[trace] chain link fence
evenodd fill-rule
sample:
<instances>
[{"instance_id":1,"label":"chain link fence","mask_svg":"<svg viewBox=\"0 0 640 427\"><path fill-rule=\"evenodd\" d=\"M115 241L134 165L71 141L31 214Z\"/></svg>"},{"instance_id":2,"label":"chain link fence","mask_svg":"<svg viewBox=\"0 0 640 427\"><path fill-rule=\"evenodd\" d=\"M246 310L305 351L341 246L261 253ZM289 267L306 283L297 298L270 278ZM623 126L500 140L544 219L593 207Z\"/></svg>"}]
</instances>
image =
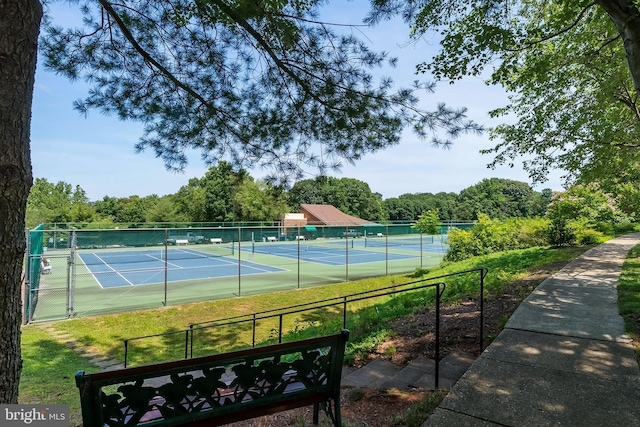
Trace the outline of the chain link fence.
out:
<instances>
[{"instance_id":1,"label":"chain link fence","mask_svg":"<svg viewBox=\"0 0 640 427\"><path fill-rule=\"evenodd\" d=\"M335 227L312 225L285 228L277 225L224 227L220 226L173 228L81 229L56 225L52 229L42 226L28 232L29 250L27 257L24 318L26 322L33 322L110 313L310 287L385 275L404 273L439 264L447 249L446 238L449 227L468 227L471 223L443 225L440 234L433 236L422 235L408 224L395 224Z\"/></svg>"}]
</instances>

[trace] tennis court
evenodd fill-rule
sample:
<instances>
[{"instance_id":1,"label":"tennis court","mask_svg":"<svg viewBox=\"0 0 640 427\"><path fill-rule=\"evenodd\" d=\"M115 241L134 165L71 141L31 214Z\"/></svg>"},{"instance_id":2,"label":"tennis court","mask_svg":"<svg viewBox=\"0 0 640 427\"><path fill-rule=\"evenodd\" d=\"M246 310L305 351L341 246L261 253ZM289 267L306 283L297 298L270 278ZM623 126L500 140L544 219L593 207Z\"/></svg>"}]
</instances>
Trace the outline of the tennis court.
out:
<instances>
[{"instance_id":1,"label":"tennis court","mask_svg":"<svg viewBox=\"0 0 640 427\"><path fill-rule=\"evenodd\" d=\"M448 249L446 242L448 236L442 235L437 237L431 236L422 238L418 237L387 237L383 236L371 237L367 237L363 239L354 240L355 247L378 248L389 248L389 250L397 250L421 252L428 252L445 253Z\"/></svg>"},{"instance_id":2,"label":"tennis court","mask_svg":"<svg viewBox=\"0 0 640 427\"><path fill-rule=\"evenodd\" d=\"M165 275L168 282L214 278L242 275L252 275L284 271L283 269L247 261L239 261L231 256L231 250L228 257L197 250L184 248L186 249L162 249L127 251L105 251L80 253L79 257L99 285L103 288L112 288L162 283L165 283Z\"/></svg>"},{"instance_id":3,"label":"tennis court","mask_svg":"<svg viewBox=\"0 0 640 427\"><path fill-rule=\"evenodd\" d=\"M409 259L418 257L415 255L396 253L386 253L378 251L372 251L361 249L355 249L355 241L341 240L335 241L303 241L287 243L273 242L255 242L242 248L245 251L249 251L256 253L278 256L293 259L298 259L308 262L332 266L340 266L348 264L358 264Z\"/></svg>"}]
</instances>

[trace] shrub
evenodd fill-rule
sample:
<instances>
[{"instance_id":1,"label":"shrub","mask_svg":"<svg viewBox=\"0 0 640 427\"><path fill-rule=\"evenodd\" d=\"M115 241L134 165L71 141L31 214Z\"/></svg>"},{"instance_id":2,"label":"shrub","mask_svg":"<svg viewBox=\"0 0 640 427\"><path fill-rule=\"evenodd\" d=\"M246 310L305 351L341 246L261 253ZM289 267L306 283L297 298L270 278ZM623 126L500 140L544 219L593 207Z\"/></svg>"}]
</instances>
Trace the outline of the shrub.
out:
<instances>
[{"instance_id":1,"label":"shrub","mask_svg":"<svg viewBox=\"0 0 640 427\"><path fill-rule=\"evenodd\" d=\"M583 228L576 231L575 236L576 240L579 245L594 245L603 242L604 238L604 234L599 231L587 228Z\"/></svg>"},{"instance_id":2,"label":"shrub","mask_svg":"<svg viewBox=\"0 0 640 427\"><path fill-rule=\"evenodd\" d=\"M574 230L570 227L566 221L560 220L555 220L550 223L548 230L548 241L552 246L557 247L569 246L575 244L576 240L576 236Z\"/></svg>"},{"instance_id":3,"label":"shrub","mask_svg":"<svg viewBox=\"0 0 640 427\"><path fill-rule=\"evenodd\" d=\"M551 223L547 218L532 218L523 220L518 219L518 234L517 238L520 243L520 247L524 248L541 246L545 246L549 245L548 234L548 229Z\"/></svg>"},{"instance_id":4,"label":"shrub","mask_svg":"<svg viewBox=\"0 0 640 427\"><path fill-rule=\"evenodd\" d=\"M491 219L483 214L479 214L478 219L470 230L455 229L450 232L448 241L449 250L445 256L445 261L459 261L474 256L478 256L503 251L547 245L547 230L549 221L541 218L528 219L512 218L502 221Z\"/></svg>"},{"instance_id":5,"label":"shrub","mask_svg":"<svg viewBox=\"0 0 640 427\"><path fill-rule=\"evenodd\" d=\"M618 235L625 234L627 234L635 232L640 231L639 225L636 223L628 222L624 222L626 223L616 224L614 226L614 233Z\"/></svg>"}]
</instances>

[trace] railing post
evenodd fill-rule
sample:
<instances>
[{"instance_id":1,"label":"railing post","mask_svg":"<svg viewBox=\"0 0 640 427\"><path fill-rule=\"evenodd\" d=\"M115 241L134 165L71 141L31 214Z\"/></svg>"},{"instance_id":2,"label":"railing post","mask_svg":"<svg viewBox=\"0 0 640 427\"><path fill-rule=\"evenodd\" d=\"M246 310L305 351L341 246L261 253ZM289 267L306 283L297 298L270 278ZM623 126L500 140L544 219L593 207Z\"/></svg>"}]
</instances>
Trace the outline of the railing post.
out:
<instances>
[{"instance_id":1,"label":"railing post","mask_svg":"<svg viewBox=\"0 0 640 427\"><path fill-rule=\"evenodd\" d=\"M256 347L255 346L256 334L256 315L254 312L253 317L252 326L253 324L252 333L252 348Z\"/></svg>"},{"instance_id":2,"label":"railing post","mask_svg":"<svg viewBox=\"0 0 640 427\"><path fill-rule=\"evenodd\" d=\"M343 329L346 329L347 315L347 296L343 297Z\"/></svg>"},{"instance_id":3,"label":"railing post","mask_svg":"<svg viewBox=\"0 0 640 427\"><path fill-rule=\"evenodd\" d=\"M439 389L439 355L440 351L439 347L440 341L440 283L438 283L436 287L436 314L435 337L435 358L434 356L435 364L435 389Z\"/></svg>"},{"instance_id":4,"label":"railing post","mask_svg":"<svg viewBox=\"0 0 640 427\"><path fill-rule=\"evenodd\" d=\"M279 336L278 343L282 343L282 336L283 318L283 314L280 314L279 317Z\"/></svg>"}]
</instances>

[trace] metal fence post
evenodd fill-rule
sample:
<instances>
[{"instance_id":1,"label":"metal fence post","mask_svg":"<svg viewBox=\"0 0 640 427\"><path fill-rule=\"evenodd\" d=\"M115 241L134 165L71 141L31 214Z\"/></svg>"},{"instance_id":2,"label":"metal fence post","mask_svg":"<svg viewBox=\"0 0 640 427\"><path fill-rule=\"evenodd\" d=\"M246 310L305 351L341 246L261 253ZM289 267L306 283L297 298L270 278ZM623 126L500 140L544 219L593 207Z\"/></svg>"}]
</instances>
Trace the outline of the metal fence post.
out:
<instances>
[{"instance_id":1,"label":"metal fence post","mask_svg":"<svg viewBox=\"0 0 640 427\"><path fill-rule=\"evenodd\" d=\"M347 296L343 297L343 329L346 329L347 325Z\"/></svg>"},{"instance_id":2,"label":"metal fence post","mask_svg":"<svg viewBox=\"0 0 640 427\"><path fill-rule=\"evenodd\" d=\"M73 229L71 239L71 256L70 254L71 263L69 295L69 301L68 316L73 317L75 310L75 299L76 279L77 275L76 268L77 237L76 230Z\"/></svg>"},{"instance_id":3,"label":"metal fence post","mask_svg":"<svg viewBox=\"0 0 640 427\"><path fill-rule=\"evenodd\" d=\"M168 285L168 242L169 230L165 228L164 247L164 262L164 298L163 305L167 307Z\"/></svg>"}]
</instances>

